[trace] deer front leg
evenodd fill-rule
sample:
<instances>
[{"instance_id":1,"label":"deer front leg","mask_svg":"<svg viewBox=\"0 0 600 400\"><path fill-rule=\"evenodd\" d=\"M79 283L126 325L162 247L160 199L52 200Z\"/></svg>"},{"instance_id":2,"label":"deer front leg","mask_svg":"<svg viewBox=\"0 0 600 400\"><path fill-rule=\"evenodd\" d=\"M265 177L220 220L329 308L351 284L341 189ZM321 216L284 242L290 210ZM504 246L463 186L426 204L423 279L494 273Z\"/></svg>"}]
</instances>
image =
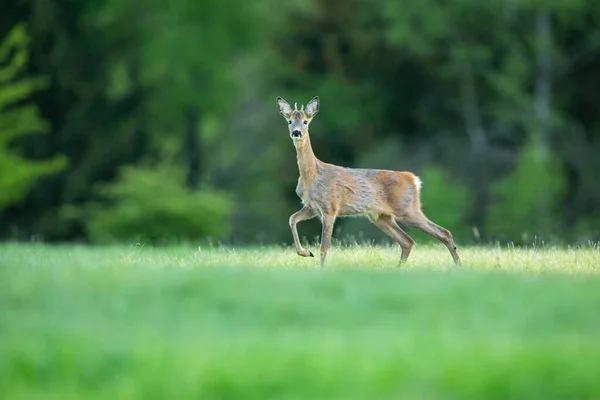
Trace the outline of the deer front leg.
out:
<instances>
[{"instance_id":1,"label":"deer front leg","mask_svg":"<svg viewBox=\"0 0 600 400\"><path fill-rule=\"evenodd\" d=\"M314 257L313 253L303 248L299 240L296 223L313 218L315 214L313 210L306 206L304 206L301 210L291 215L289 219L289 223L292 233L294 242L296 249L298 255L305 257Z\"/></svg>"},{"instance_id":2,"label":"deer front leg","mask_svg":"<svg viewBox=\"0 0 600 400\"><path fill-rule=\"evenodd\" d=\"M321 268L324 268L325 261L330 243L332 238L332 234L335 221L336 218L335 215L324 215L322 221L322 226L321 245L320 250L321 264Z\"/></svg>"}]
</instances>

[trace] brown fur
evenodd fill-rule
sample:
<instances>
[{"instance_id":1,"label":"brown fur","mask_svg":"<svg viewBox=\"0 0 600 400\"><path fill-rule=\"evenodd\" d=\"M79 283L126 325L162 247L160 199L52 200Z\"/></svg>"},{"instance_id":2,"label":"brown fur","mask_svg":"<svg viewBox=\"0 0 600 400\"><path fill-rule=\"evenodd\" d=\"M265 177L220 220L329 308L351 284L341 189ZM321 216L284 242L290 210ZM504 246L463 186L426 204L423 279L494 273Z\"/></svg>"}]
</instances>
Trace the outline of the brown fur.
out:
<instances>
[{"instance_id":1,"label":"brown fur","mask_svg":"<svg viewBox=\"0 0 600 400\"><path fill-rule=\"evenodd\" d=\"M421 210L420 199L420 181L413 173L373 169L357 169L338 166L320 161L313 152L308 131L309 123L319 110L319 100L317 96L307 104L306 110L294 108L278 96L277 103L280 114L288 121L289 131L295 145L300 176L296 190L297 195L302 199L303 208L291 216L289 221L297 253L302 256L313 256L312 252L305 249L300 245L296 226L298 222L318 216L322 222L321 249L321 266L324 266L336 218L344 216L364 215L387 235L399 244L402 249L401 262L405 262L414 244L414 240L397 225L396 220L434 236L447 246L455 262L461 264L451 233L427 219Z\"/></svg>"}]
</instances>

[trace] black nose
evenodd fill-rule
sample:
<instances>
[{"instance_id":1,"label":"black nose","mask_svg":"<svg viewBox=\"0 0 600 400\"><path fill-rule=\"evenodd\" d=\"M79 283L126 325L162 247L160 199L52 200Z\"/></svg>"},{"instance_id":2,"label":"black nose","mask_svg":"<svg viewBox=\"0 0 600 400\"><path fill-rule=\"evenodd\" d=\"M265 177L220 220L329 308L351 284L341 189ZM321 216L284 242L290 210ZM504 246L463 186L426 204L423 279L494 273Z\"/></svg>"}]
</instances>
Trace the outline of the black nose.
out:
<instances>
[{"instance_id":1,"label":"black nose","mask_svg":"<svg viewBox=\"0 0 600 400\"><path fill-rule=\"evenodd\" d=\"M294 130L292 133L292 137L300 137L301 135L301 131L299 130Z\"/></svg>"}]
</instances>

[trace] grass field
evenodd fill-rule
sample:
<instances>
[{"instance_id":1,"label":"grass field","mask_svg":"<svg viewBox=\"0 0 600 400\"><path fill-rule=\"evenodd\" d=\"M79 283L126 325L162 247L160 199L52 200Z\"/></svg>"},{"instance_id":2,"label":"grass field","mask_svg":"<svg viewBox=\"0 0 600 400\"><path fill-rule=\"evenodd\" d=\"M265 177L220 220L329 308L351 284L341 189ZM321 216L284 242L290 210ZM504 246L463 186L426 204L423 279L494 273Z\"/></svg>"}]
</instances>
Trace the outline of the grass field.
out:
<instances>
[{"instance_id":1,"label":"grass field","mask_svg":"<svg viewBox=\"0 0 600 400\"><path fill-rule=\"evenodd\" d=\"M449 253L440 245L415 248L407 266L396 268L399 252L396 247L331 248L326 269L318 269L318 258L301 259L289 248L259 248L237 249L181 247L177 248L52 246L37 244L0 244L0 399L60 399L81 398L166 399L171 398L270 399L600 399L600 249L594 246L578 249L459 249L465 266L454 268Z\"/></svg>"}]
</instances>

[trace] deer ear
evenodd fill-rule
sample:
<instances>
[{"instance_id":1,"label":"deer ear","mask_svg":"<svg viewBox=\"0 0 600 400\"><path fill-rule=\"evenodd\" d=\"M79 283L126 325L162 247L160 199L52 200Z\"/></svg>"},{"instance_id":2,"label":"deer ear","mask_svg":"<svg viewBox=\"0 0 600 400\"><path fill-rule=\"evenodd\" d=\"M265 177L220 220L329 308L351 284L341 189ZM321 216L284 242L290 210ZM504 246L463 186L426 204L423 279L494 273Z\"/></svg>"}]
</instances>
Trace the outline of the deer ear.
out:
<instances>
[{"instance_id":1,"label":"deer ear","mask_svg":"<svg viewBox=\"0 0 600 400\"><path fill-rule=\"evenodd\" d=\"M307 104L306 108L306 112L307 116L311 118L315 116L318 113L320 101L318 96L316 96Z\"/></svg>"},{"instance_id":2,"label":"deer ear","mask_svg":"<svg viewBox=\"0 0 600 400\"><path fill-rule=\"evenodd\" d=\"M292 112L291 106L281 97L279 95L277 98L277 105L279 113L286 118L289 118Z\"/></svg>"}]
</instances>

